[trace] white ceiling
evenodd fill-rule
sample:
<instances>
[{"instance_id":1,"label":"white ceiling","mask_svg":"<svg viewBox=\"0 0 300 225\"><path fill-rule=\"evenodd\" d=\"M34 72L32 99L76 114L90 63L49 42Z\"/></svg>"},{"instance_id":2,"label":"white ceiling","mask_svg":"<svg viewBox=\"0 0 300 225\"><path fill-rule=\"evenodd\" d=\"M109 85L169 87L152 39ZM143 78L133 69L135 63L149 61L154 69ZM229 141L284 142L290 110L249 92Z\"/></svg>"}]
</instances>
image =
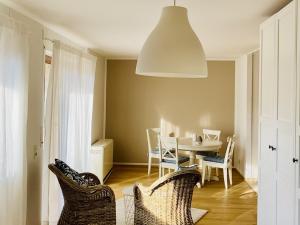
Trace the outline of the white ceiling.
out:
<instances>
[{"instance_id":1,"label":"white ceiling","mask_svg":"<svg viewBox=\"0 0 300 225\"><path fill-rule=\"evenodd\" d=\"M173 4L172 0L13 0L15 3L36 16L52 25L58 26L60 30L64 30L69 34L76 35L81 39L86 41L87 45L103 55L112 58L133 58L137 56L145 40L158 21L162 8L165 6ZM189 16L191 25L203 44L207 57L212 58L231 58L258 48L259 44L259 24L289 2L289 0L177 0L177 5L188 7Z\"/></svg>"}]
</instances>

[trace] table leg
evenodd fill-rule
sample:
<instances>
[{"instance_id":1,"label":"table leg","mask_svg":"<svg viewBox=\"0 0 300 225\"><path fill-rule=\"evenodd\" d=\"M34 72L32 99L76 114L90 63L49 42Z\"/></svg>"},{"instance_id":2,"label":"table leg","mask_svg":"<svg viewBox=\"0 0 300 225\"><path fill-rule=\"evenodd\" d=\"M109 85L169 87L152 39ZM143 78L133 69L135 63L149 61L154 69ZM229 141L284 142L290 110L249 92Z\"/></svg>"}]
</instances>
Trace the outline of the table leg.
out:
<instances>
[{"instance_id":1,"label":"table leg","mask_svg":"<svg viewBox=\"0 0 300 225\"><path fill-rule=\"evenodd\" d=\"M195 164L196 152L192 151L190 151L190 165L194 165Z\"/></svg>"},{"instance_id":2,"label":"table leg","mask_svg":"<svg viewBox=\"0 0 300 225\"><path fill-rule=\"evenodd\" d=\"M201 168L199 164L199 167L201 175L202 173L203 175L203 160L202 162L203 158L202 156L199 160L199 163L200 165L201 163ZM219 181L219 177L217 176L212 176L211 175L210 180L216 181ZM205 178L205 180L209 180L208 173L205 174L207 174Z\"/></svg>"}]
</instances>

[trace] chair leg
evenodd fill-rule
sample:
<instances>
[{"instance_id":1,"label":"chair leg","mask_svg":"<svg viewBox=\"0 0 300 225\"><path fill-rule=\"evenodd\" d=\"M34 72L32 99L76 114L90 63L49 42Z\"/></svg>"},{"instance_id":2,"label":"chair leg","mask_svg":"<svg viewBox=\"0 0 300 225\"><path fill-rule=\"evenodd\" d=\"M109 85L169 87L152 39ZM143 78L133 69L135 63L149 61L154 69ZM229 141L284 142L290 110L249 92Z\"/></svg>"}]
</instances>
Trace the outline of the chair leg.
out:
<instances>
[{"instance_id":1,"label":"chair leg","mask_svg":"<svg viewBox=\"0 0 300 225\"><path fill-rule=\"evenodd\" d=\"M219 168L216 168L216 176L219 176ZM220 154L219 149L216 154L217 154L218 157Z\"/></svg>"},{"instance_id":2,"label":"chair leg","mask_svg":"<svg viewBox=\"0 0 300 225\"><path fill-rule=\"evenodd\" d=\"M199 181L196 185L198 189L201 189L201 181Z\"/></svg>"},{"instance_id":3,"label":"chair leg","mask_svg":"<svg viewBox=\"0 0 300 225\"><path fill-rule=\"evenodd\" d=\"M202 165L202 184L203 186L205 182L206 170L206 166L203 162Z\"/></svg>"},{"instance_id":4,"label":"chair leg","mask_svg":"<svg viewBox=\"0 0 300 225\"><path fill-rule=\"evenodd\" d=\"M198 162L198 166L199 170L203 169L203 158L199 156Z\"/></svg>"},{"instance_id":5,"label":"chair leg","mask_svg":"<svg viewBox=\"0 0 300 225\"><path fill-rule=\"evenodd\" d=\"M160 164L159 167L159 177L162 177L162 168Z\"/></svg>"},{"instance_id":6,"label":"chair leg","mask_svg":"<svg viewBox=\"0 0 300 225\"><path fill-rule=\"evenodd\" d=\"M211 175L211 167L209 165L208 170L208 181L210 181Z\"/></svg>"},{"instance_id":7,"label":"chair leg","mask_svg":"<svg viewBox=\"0 0 300 225\"><path fill-rule=\"evenodd\" d=\"M169 167L168 171L169 175L171 173L171 169Z\"/></svg>"},{"instance_id":8,"label":"chair leg","mask_svg":"<svg viewBox=\"0 0 300 225\"><path fill-rule=\"evenodd\" d=\"M224 182L226 190L228 188L227 179L227 168L223 168Z\"/></svg>"},{"instance_id":9,"label":"chair leg","mask_svg":"<svg viewBox=\"0 0 300 225\"><path fill-rule=\"evenodd\" d=\"M233 182L232 181L232 167L229 167L228 170L229 174L229 178L230 184L231 186Z\"/></svg>"},{"instance_id":10,"label":"chair leg","mask_svg":"<svg viewBox=\"0 0 300 225\"><path fill-rule=\"evenodd\" d=\"M151 168L152 158L153 157L149 156L148 161L148 176L150 176L151 172Z\"/></svg>"},{"instance_id":11,"label":"chair leg","mask_svg":"<svg viewBox=\"0 0 300 225\"><path fill-rule=\"evenodd\" d=\"M163 166L162 171L162 176L166 175L165 174L165 168Z\"/></svg>"}]
</instances>

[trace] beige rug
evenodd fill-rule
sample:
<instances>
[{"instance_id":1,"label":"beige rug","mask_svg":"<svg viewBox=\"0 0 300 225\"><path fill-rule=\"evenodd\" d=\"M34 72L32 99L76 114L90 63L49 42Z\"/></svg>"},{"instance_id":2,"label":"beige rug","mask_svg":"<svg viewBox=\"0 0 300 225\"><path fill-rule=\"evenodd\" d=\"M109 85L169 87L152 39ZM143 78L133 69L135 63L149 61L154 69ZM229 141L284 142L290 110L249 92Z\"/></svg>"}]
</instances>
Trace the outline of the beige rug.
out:
<instances>
[{"instance_id":1,"label":"beige rug","mask_svg":"<svg viewBox=\"0 0 300 225\"><path fill-rule=\"evenodd\" d=\"M125 225L125 209L124 200L125 199L121 198L116 201L116 214L117 220L116 224L119 225ZM198 222L208 211L206 210L193 208L191 209L192 215L192 216L194 223ZM132 219L132 223L133 225L133 221Z\"/></svg>"}]
</instances>

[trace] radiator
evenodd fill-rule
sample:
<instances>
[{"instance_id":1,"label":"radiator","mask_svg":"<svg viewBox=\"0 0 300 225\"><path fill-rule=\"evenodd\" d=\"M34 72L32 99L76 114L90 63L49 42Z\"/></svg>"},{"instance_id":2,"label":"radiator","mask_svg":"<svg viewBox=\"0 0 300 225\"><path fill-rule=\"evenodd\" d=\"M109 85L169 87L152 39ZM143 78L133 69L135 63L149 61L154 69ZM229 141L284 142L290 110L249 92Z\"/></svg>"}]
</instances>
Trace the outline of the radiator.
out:
<instances>
[{"instance_id":1,"label":"radiator","mask_svg":"<svg viewBox=\"0 0 300 225\"><path fill-rule=\"evenodd\" d=\"M98 141L91 146L90 158L90 162L89 167L90 165L90 171L96 175L99 179L102 185L105 182L111 173L113 165L113 140L111 139L104 139Z\"/></svg>"}]
</instances>

